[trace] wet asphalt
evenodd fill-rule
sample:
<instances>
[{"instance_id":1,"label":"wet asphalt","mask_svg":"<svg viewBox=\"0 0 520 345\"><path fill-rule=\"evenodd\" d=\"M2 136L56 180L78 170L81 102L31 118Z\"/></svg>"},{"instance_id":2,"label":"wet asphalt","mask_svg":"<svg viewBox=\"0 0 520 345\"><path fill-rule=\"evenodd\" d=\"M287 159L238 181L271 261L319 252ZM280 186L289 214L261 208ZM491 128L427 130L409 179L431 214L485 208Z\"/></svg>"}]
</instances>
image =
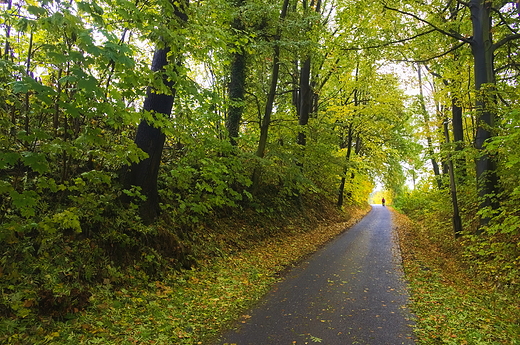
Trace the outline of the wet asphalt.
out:
<instances>
[{"instance_id":1,"label":"wet asphalt","mask_svg":"<svg viewBox=\"0 0 520 345\"><path fill-rule=\"evenodd\" d=\"M401 265L401 259L392 224L390 210L380 205L373 205L372 210L356 225L342 234L287 273L284 280L276 284L270 292L254 309L246 312L233 328L224 334L216 344L261 345L276 345L309 344L334 345L363 344L380 345L414 344L411 315L407 308L408 298Z\"/></svg>"}]
</instances>

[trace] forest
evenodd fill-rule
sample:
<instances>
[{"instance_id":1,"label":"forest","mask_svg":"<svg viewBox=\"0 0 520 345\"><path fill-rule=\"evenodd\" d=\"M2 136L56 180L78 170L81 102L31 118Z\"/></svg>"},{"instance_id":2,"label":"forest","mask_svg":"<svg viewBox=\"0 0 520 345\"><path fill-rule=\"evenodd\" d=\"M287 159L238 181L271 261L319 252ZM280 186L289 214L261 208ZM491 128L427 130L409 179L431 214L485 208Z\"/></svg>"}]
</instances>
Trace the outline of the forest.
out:
<instances>
[{"instance_id":1,"label":"forest","mask_svg":"<svg viewBox=\"0 0 520 345\"><path fill-rule=\"evenodd\" d=\"M519 344L520 324L520 173L520 2L501 0L191 0L0 0L0 344L206 344L268 289L284 268L316 249L361 216L384 196L397 213L401 243L413 294L424 296L413 300L420 344ZM455 305L468 305L473 312L456 321L431 305L455 309Z\"/></svg>"}]
</instances>

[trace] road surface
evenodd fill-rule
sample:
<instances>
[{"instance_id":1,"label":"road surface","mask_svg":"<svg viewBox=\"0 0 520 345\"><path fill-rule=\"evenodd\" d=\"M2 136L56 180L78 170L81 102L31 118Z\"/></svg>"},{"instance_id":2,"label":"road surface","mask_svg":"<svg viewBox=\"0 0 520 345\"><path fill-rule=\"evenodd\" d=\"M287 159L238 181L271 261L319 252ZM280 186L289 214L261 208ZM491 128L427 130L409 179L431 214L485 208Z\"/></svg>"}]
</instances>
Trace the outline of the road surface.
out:
<instances>
[{"instance_id":1,"label":"road surface","mask_svg":"<svg viewBox=\"0 0 520 345\"><path fill-rule=\"evenodd\" d=\"M390 211L385 207L374 204L371 212L356 225L341 235L296 267L288 272L284 280L275 285L269 294L252 310L246 312L233 328L224 334L216 344L259 345L312 344L335 345L362 344L381 345L414 344L410 315L406 307L408 297L401 267L401 260L397 244L394 240Z\"/></svg>"}]
</instances>

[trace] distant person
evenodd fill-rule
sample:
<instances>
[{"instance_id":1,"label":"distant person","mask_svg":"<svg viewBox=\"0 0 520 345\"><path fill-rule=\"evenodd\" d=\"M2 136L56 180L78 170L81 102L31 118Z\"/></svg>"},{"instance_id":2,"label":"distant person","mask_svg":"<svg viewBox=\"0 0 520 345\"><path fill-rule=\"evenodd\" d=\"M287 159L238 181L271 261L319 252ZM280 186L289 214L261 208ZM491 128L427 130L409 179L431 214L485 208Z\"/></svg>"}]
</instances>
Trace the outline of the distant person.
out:
<instances>
[{"instance_id":1,"label":"distant person","mask_svg":"<svg viewBox=\"0 0 520 345\"><path fill-rule=\"evenodd\" d=\"M386 202L385 198L382 198L382 206L385 206L385 202Z\"/></svg>"}]
</instances>

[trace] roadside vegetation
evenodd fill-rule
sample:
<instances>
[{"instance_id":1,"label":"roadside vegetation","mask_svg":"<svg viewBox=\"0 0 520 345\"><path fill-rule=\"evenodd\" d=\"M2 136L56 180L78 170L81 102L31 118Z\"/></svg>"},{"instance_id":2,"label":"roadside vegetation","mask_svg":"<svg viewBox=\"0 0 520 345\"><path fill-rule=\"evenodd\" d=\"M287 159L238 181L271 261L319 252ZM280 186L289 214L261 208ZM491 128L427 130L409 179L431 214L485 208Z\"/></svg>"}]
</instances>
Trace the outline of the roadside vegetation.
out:
<instances>
[{"instance_id":1,"label":"roadside vegetation","mask_svg":"<svg viewBox=\"0 0 520 345\"><path fill-rule=\"evenodd\" d=\"M416 212L413 220L402 214L394 212L394 221L398 231L405 272L411 295L411 309L415 316L415 331L419 344L520 344L520 296L518 287L519 277L519 258L504 251L499 255L489 255L486 251L498 245L492 236L485 236L485 240L475 240L474 236L468 235L456 240L453 235L449 221L436 212L425 214L418 207L417 211L423 214L419 217ZM432 199L430 195L424 198L441 208L442 201ZM513 247L518 244L518 239L509 238L508 243Z\"/></svg>"},{"instance_id":2,"label":"roadside vegetation","mask_svg":"<svg viewBox=\"0 0 520 345\"><path fill-rule=\"evenodd\" d=\"M194 344L212 336L242 308L257 299L276 278L276 273L344 228L332 226L330 235L315 239L322 226L340 223L362 209L375 186L386 191L378 193L421 225L416 235L437 255L437 251L475 283L509 299L519 292L520 194L520 90L518 1L490 1L326 0L134 0L0 0L0 341L10 344L139 343L166 343L168 338ZM432 286L441 273L430 263L417 272L432 275ZM480 335L456 334L457 339L480 341ZM503 330L513 332L513 323L508 323Z\"/></svg>"},{"instance_id":3,"label":"roadside vegetation","mask_svg":"<svg viewBox=\"0 0 520 345\"><path fill-rule=\"evenodd\" d=\"M15 344L207 344L227 326L239 318L247 319L247 315L241 313L256 303L279 278L283 270L315 251L322 245L355 223L370 209L365 206L339 212L331 203L321 203L320 213L294 207L292 216L253 216L241 219L233 218L231 224L222 219L213 227L205 227L194 233L194 237L212 238L223 237L228 239L228 244L211 249L203 242L186 242L199 256L190 268L166 267L160 272L153 272L141 262L123 267L107 267L113 273L104 277L100 283L90 286L87 295L73 289L65 293L44 296L37 306L35 299L26 298L22 293L31 294L30 290L20 291L20 295L25 297L20 304L20 309L14 311L25 315L3 318L0 324L0 343ZM251 239L251 233L264 233L268 228L271 236Z\"/></svg>"}]
</instances>

